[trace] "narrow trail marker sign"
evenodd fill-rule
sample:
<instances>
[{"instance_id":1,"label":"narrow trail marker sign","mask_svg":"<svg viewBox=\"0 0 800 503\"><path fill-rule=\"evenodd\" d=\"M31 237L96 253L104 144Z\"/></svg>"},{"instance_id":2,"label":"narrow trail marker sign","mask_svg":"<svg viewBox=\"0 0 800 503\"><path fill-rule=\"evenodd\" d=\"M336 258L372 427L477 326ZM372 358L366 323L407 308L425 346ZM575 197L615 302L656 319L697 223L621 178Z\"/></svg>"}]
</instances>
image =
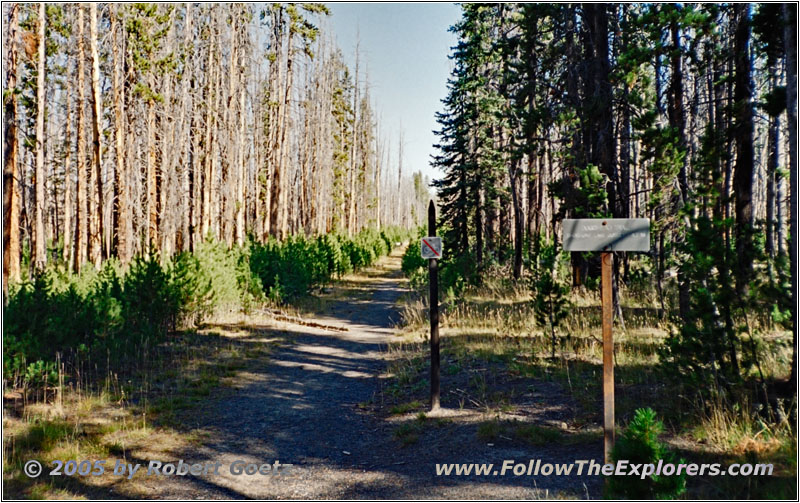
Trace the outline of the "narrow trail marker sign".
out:
<instances>
[{"instance_id":1,"label":"narrow trail marker sign","mask_svg":"<svg viewBox=\"0 0 800 503\"><path fill-rule=\"evenodd\" d=\"M423 258L429 259L429 278L430 290L429 294L430 328L430 378L431 412L440 409L440 357L439 324L438 272L438 260L442 254L442 242L440 237L436 237L436 224L435 205L431 199L428 210L428 221L430 237L426 237L421 240L421 254Z\"/></svg>"},{"instance_id":2,"label":"narrow trail marker sign","mask_svg":"<svg viewBox=\"0 0 800 503\"><path fill-rule=\"evenodd\" d=\"M614 443L614 427L615 423L614 404L614 369L613 362L614 348L612 328L613 324L613 251L646 252L650 250L650 219L608 219L564 219L562 225L564 250L572 252L589 251L602 251L601 283L603 354L604 454L606 463L611 463L611 453Z\"/></svg>"},{"instance_id":3,"label":"narrow trail marker sign","mask_svg":"<svg viewBox=\"0 0 800 503\"><path fill-rule=\"evenodd\" d=\"M440 237L431 236L422 238L420 243L421 249L421 254L423 259L440 259L442 255L442 242Z\"/></svg>"}]
</instances>

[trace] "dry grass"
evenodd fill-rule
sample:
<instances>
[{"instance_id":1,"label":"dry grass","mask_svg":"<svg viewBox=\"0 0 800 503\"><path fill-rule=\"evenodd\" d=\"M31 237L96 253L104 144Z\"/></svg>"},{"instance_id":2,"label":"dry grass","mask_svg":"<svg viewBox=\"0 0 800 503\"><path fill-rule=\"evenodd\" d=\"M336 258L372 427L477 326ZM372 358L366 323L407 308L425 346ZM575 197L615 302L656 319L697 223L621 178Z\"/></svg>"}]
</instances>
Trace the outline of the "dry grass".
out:
<instances>
[{"instance_id":1,"label":"dry grass","mask_svg":"<svg viewBox=\"0 0 800 503\"><path fill-rule=\"evenodd\" d=\"M528 378L534 387L537 382L557 382L578 405L570 424L580 428L581 441L591 438L600 422L602 358L600 298L593 292L571 293L572 308L560 331L555 360L550 357L551 339L536 323L529 292L492 279L488 286L466 291L463 296L443 303L441 324L442 374L454 383L460 374L471 375L462 406L513 414L516 407L513 396L505 402L490 399L498 390L498 383L521 377ZM780 410L768 420L765 405L698 404L691 397L693 390L683 390L659 365L658 351L669 333L677 329L666 320L652 296L637 294L635 301L630 301L623 295L624 326L618 322L614 328L616 403L617 423L624 426L638 407L652 406L666 423L668 441L689 457L732 463L761 461L774 463L780 473L793 480L796 474L796 433L788 420L797 408L796 403L780 403ZM427 299L409 295L403 306L405 324L399 342L389 350L393 380L388 389L395 400L405 401L424 396L416 390L427 372L428 334ZM478 427L477 434L482 439L511 438L535 445L540 442L569 442L571 438L548 426L498 419L503 414L496 414ZM791 359L791 333L776 332L762 321L756 343L762 370L768 379L787 376ZM797 486L783 479L758 487L755 482L746 488L747 494L795 497ZM698 495L721 497L742 481L730 481L699 481ZM493 373L506 377L490 379Z\"/></svg>"},{"instance_id":2,"label":"dry grass","mask_svg":"<svg viewBox=\"0 0 800 503\"><path fill-rule=\"evenodd\" d=\"M3 465L4 498L54 499L109 498L110 490L133 497L146 497L149 492L140 473L130 480L111 474L116 460L171 459L179 452L202 441L208 434L200 429L186 429L184 419L218 387L232 384L236 375L267 357L271 346L282 342L282 337L273 330L245 330L239 325L222 324L207 327L195 333L173 334L170 341L154 353L158 356L148 365L136 365L141 371L124 379L113 373L93 387L65 386L52 403L31 403L13 413L4 413ZM75 459L106 460L105 475L88 477L53 477L46 475L30 480L21 470L28 459L38 459L48 472L53 461Z\"/></svg>"}]
</instances>

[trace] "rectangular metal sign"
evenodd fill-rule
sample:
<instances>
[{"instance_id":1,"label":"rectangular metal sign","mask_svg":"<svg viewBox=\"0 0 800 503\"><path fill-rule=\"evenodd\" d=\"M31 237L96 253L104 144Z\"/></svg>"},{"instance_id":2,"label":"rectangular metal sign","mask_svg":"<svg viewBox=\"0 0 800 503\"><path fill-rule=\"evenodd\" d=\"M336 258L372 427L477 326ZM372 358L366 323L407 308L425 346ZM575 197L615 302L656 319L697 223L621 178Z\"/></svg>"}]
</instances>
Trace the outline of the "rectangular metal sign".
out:
<instances>
[{"instance_id":1,"label":"rectangular metal sign","mask_svg":"<svg viewBox=\"0 0 800 503\"><path fill-rule=\"evenodd\" d=\"M421 252L422 259L440 259L442 256L442 242L441 237L423 237L420 242Z\"/></svg>"},{"instance_id":2,"label":"rectangular metal sign","mask_svg":"<svg viewBox=\"0 0 800 503\"><path fill-rule=\"evenodd\" d=\"M563 233L562 238L564 251L619 251L646 252L650 250L650 223L648 218L635 218L631 219L615 218L607 218L603 219L564 219L562 226Z\"/></svg>"}]
</instances>

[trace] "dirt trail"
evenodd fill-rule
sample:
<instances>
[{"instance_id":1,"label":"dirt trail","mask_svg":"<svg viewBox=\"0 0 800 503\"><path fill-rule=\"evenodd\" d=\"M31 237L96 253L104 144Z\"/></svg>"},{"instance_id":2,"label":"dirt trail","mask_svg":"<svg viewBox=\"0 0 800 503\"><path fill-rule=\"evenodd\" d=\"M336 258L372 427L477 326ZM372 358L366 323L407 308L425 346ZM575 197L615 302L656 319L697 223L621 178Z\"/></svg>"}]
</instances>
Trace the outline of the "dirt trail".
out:
<instances>
[{"instance_id":1,"label":"dirt trail","mask_svg":"<svg viewBox=\"0 0 800 503\"><path fill-rule=\"evenodd\" d=\"M571 477L436 477L434 463L494 463L498 467L505 458L525 462L538 458L545 462L562 462L599 457L599 452L577 446L554 446L535 449L510 442L505 446L488 444L475 438L475 425L454 421L420 435L420 442L404 447L392 436L397 424L364 409L364 404L379 397L380 375L386 369L385 347L394 334L393 325L399 318L394 304L403 291L397 252L380 263L381 275L363 278L362 288L372 291L370 298L335 301L320 320L326 324L347 327L349 331L337 332L287 324L281 326L288 342L274 349L267 363L242 373L233 388L222 390L203 405L187 426L209 432L202 444L175 454L189 463L222 462L219 474L179 477L143 477L141 481L152 498L189 499L205 498L318 499L360 498L381 499L457 498L532 499L555 496L599 497L599 479ZM236 460L257 463L292 463L291 471L284 476L230 475L228 467ZM255 337L268 327L243 327Z\"/></svg>"}]
</instances>

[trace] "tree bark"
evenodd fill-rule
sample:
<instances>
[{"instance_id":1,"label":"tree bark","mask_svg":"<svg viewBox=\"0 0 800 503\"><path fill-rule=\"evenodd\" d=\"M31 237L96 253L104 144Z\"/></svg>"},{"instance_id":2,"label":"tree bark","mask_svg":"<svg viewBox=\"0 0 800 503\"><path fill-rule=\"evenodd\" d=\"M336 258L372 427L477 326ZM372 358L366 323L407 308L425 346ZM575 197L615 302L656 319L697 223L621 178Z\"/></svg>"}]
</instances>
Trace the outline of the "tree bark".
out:
<instances>
[{"instance_id":1,"label":"tree bark","mask_svg":"<svg viewBox=\"0 0 800 503\"><path fill-rule=\"evenodd\" d=\"M128 263L131 257L130 248L131 237L129 199L129 190L125 160L125 121L124 117L125 93L122 71L124 67L123 57L124 31L123 27L119 26L120 13L118 4L111 4L111 30L113 34L112 51L114 69L113 74L114 115L115 119L115 143L116 165L114 176L115 191L117 198L114 214L114 222L116 249L117 257L123 265Z\"/></svg>"},{"instance_id":2,"label":"tree bark","mask_svg":"<svg viewBox=\"0 0 800 503\"><path fill-rule=\"evenodd\" d=\"M207 83L206 98L206 107L204 149L204 157L203 161L204 169L201 186L202 186L202 209L200 237L201 242L206 238L211 229L211 200L213 164L212 161L213 153L212 148L214 120L214 98L215 94L214 85L214 64L215 38L212 33L210 39L206 69L206 79Z\"/></svg>"},{"instance_id":3,"label":"tree bark","mask_svg":"<svg viewBox=\"0 0 800 503\"><path fill-rule=\"evenodd\" d=\"M88 210L86 196L86 159L84 129L85 125L85 60L84 37L84 20L83 5L77 5L78 13L78 29L77 34L78 44L78 77L77 81L78 91L78 121L76 133L77 139L77 170L76 193L76 222L74 268L75 272L80 272L81 268L87 259Z\"/></svg>"},{"instance_id":4,"label":"tree bark","mask_svg":"<svg viewBox=\"0 0 800 503\"><path fill-rule=\"evenodd\" d=\"M797 51L797 6L792 4L783 4L783 11L785 24L784 39L786 45L787 61L787 114L789 145L790 199L789 246L791 275L791 296L793 349L792 356L791 372L789 383L796 383L797 373L797 271L797 222L798 216L797 181ZM793 390L796 397L797 393L796 385Z\"/></svg>"},{"instance_id":5,"label":"tree bark","mask_svg":"<svg viewBox=\"0 0 800 503\"><path fill-rule=\"evenodd\" d=\"M191 233L193 213L192 196L192 179L194 168L193 142L194 138L191 121L188 117L192 112L193 96L189 89L190 80L193 80L192 73L193 65L192 50L193 22L193 7L191 3L187 3L185 13L184 37L182 50L185 56L183 71L181 75L181 104L179 126L179 139L181 151L182 166L180 172L181 176L180 203L181 213L180 217L179 246L182 251L192 251L192 237Z\"/></svg>"},{"instance_id":6,"label":"tree bark","mask_svg":"<svg viewBox=\"0 0 800 503\"><path fill-rule=\"evenodd\" d=\"M17 96L16 92L18 64L18 45L17 40L19 27L18 22L20 4L14 3L10 8L7 37L8 51L5 92L3 96L4 106L4 157L3 180L3 293L7 294L9 281L18 281L20 277L19 219L17 140Z\"/></svg>"},{"instance_id":7,"label":"tree bark","mask_svg":"<svg viewBox=\"0 0 800 503\"><path fill-rule=\"evenodd\" d=\"M36 156L35 179L35 208L34 212L35 218L33 260L35 268L43 269L46 263L46 241L44 224L45 200L45 186L44 145L45 139L44 130L45 93L46 95L45 82L46 43L45 34L46 17L45 10L45 3L39 3L38 23L38 48L37 71L37 88L36 103L37 107L36 124Z\"/></svg>"},{"instance_id":8,"label":"tree bark","mask_svg":"<svg viewBox=\"0 0 800 503\"><path fill-rule=\"evenodd\" d=\"M276 173L282 173L283 178L279 195L280 209L280 222L279 233L280 239L285 239L288 234L288 178L286 175L288 155L287 140L290 121L291 98L293 83L293 71L294 53L292 45L293 41L294 31L290 29L287 42L287 52L286 85L285 89L283 111L280 123L280 160L279 167Z\"/></svg>"},{"instance_id":9,"label":"tree bark","mask_svg":"<svg viewBox=\"0 0 800 503\"><path fill-rule=\"evenodd\" d=\"M735 86L734 93L736 160L735 171L733 178L734 188L736 225L735 230L736 250L738 261L736 280L736 289L740 295L745 294L753 271L753 212L752 197L754 162L752 92L750 81L751 70L749 48L750 29L749 16L750 4L735 4L733 8L736 19L736 29L734 37L735 71Z\"/></svg>"},{"instance_id":10,"label":"tree bark","mask_svg":"<svg viewBox=\"0 0 800 503\"><path fill-rule=\"evenodd\" d=\"M67 77L65 85L66 103L65 132L65 138L66 152L64 164L64 179L63 230L63 241L62 260L67 265L71 264L72 251L71 232L71 218L73 210L72 205L71 184L70 180L72 159L71 131L72 127L71 118L72 101L71 92L71 76L69 73L69 64L67 64Z\"/></svg>"},{"instance_id":11,"label":"tree bark","mask_svg":"<svg viewBox=\"0 0 800 503\"><path fill-rule=\"evenodd\" d=\"M152 97L148 97L147 107L146 130L147 139L146 152L146 173L147 201L148 243L149 247L156 247L158 244L157 179L156 167L155 124L155 102ZM151 90L154 88L154 79L150 78L148 83Z\"/></svg>"},{"instance_id":12,"label":"tree bark","mask_svg":"<svg viewBox=\"0 0 800 503\"><path fill-rule=\"evenodd\" d=\"M93 155L93 169L91 175L90 191L95 191L89 199L91 204L90 237L90 259L96 268L100 268L102 258L104 258L103 247L103 195L101 149L100 122L102 114L101 109L102 105L99 84L100 75L99 68L99 59L97 47L97 3L90 3L90 48L92 60L92 105L93 117L92 121Z\"/></svg>"},{"instance_id":13,"label":"tree bark","mask_svg":"<svg viewBox=\"0 0 800 503\"><path fill-rule=\"evenodd\" d=\"M775 223L776 189L778 172L780 141L780 116L770 117L769 123L767 144L768 144L766 176L767 180L766 217L765 226L766 235L765 250L770 258L775 258ZM776 82L775 67L770 68L770 90L776 89Z\"/></svg>"}]
</instances>

